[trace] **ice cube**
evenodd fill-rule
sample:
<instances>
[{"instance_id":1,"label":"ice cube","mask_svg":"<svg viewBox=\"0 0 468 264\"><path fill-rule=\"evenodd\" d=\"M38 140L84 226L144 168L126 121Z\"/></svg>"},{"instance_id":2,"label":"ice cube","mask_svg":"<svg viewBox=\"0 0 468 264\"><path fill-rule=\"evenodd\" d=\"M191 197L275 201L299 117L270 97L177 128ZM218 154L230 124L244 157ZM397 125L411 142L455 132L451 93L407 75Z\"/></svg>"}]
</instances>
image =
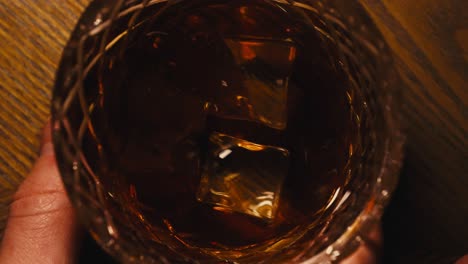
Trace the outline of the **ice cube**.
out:
<instances>
[{"instance_id":1,"label":"ice cube","mask_svg":"<svg viewBox=\"0 0 468 264\"><path fill-rule=\"evenodd\" d=\"M197 194L197 201L212 205L215 210L241 213L259 218L269 222L275 218L280 197L281 188L289 166L289 153L286 149L258 144L213 131L209 138L209 149Z\"/></svg>"},{"instance_id":2,"label":"ice cube","mask_svg":"<svg viewBox=\"0 0 468 264\"><path fill-rule=\"evenodd\" d=\"M296 49L293 42L288 40L276 40L256 38L226 38L224 41L229 49L235 63L240 70L242 77L240 84L231 85L225 81L221 82L220 88L226 91L222 96L232 96L232 98L216 98L213 103L217 105L217 111L211 113L227 118L249 120L262 123L270 127L283 130L287 125L287 100L289 79L296 56ZM233 93L225 89L235 89ZM237 85L241 87L232 87Z\"/></svg>"}]
</instances>

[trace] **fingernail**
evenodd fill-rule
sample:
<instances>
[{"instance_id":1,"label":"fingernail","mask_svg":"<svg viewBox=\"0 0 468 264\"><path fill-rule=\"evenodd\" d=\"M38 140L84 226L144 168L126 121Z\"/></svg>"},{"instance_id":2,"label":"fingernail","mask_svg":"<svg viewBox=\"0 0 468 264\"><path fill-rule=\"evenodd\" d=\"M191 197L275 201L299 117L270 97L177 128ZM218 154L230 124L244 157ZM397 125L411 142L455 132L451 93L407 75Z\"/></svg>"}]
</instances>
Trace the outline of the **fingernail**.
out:
<instances>
[{"instance_id":1,"label":"fingernail","mask_svg":"<svg viewBox=\"0 0 468 264\"><path fill-rule=\"evenodd\" d=\"M50 142L52 137L52 126L50 118L46 123L44 127L43 126L42 135L42 142Z\"/></svg>"},{"instance_id":2,"label":"fingernail","mask_svg":"<svg viewBox=\"0 0 468 264\"><path fill-rule=\"evenodd\" d=\"M54 154L53 143L52 145L51 134L51 123L50 119L49 119L44 127L42 131L42 138L41 143L40 154L41 156L46 155L50 155Z\"/></svg>"},{"instance_id":3,"label":"fingernail","mask_svg":"<svg viewBox=\"0 0 468 264\"><path fill-rule=\"evenodd\" d=\"M44 143L42 146L40 154L41 156L45 156L52 155L54 154L54 150L52 142L49 141L49 142Z\"/></svg>"}]
</instances>

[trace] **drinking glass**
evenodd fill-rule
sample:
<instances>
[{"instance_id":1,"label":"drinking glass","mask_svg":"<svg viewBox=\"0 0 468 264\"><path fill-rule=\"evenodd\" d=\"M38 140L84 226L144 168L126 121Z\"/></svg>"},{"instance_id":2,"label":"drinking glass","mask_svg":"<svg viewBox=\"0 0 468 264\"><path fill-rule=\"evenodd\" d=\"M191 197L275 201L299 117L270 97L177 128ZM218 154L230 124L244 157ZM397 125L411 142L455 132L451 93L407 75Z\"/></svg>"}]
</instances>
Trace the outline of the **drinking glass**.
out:
<instances>
[{"instance_id":1,"label":"drinking glass","mask_svg":"<svg viewBox=\"0 0 468 264\"><path fill-rule=\"evenodd\" d=\"M187 242L171 229L171 225L155 227L149 225L145 215L135 209L131 196L132 190L120 182L120 178L105 175L110 171L106 164L113 164L105 154L114 146L101 143L116 135L106 133L103 127L110 115L95 113L107 98L99 76L106 69L112 68L113 58L121 56L143 35L155 34L163 38L166 33L149 27L183 14L197 23L199 18L190 16L192 8L230 4L236 1L214 0L121 0L113 1L95 0L89 6L80 19L64 51L56 79L52 105L53 119L53 136L58 165L68 193L81 221L100 245L116 259L127 263L334 263L349 255L361 244L365 242L370 230L379 220L396 184L402 157L403 136L401 131L398 112L399 80L392 62L391 53L374 24L358 1L326 0L246 0L233 3L241 15L248 16L250 11L260 6L274 7L295 23L307 26L317 38L317 47L330 54L328 63L346 75L346 83L353 88L348 90L347 99L350 106L349 119L356 129L350 132L350 146L346 153L335 154L347 157L342 173L346 174L346 181L332 192L325 207L307 219L307 222L268 240L240 247L199 246ZM248 58L252 50L260 54L258 46L270 48L264 58L279 56L287 49L290 56L294 56L293 39L277 44L272 40L249 35L247 40L225 39L225 46L242 45L240 59ZM255 109L245 115L259 123L270 113ZM285 124L282 117L269 119L268 127L278 129ZM109 82L117 86L126 79L115 73ZM289 77L279 80L275 87L284 87ZM136 116L130 116L112 122L127 122ZM207 105L207 111L218 110L218 105ZM275 101L273 109L280 109L285 106ZM215 10L212 14L230 18L230 13L217 14ZM275 97L262 97L262 104ZM302 50L315 49L315 46L303 46ZM288 68L298 67L299 63L291 63ZM211 25L223 24L215 20ZM154 38L155 50L159 42ZM91 139L94 143L93 147L88 146ZM123 92L118 99L127 96ZM259 215L268 218L272 214ZM246 103L252 108L259 106ZM257 188L266 188L261 183ZM305 118L304 122L315 122ZM205 67L201 60L200 67Z\"/></svg>"}]
</instances>

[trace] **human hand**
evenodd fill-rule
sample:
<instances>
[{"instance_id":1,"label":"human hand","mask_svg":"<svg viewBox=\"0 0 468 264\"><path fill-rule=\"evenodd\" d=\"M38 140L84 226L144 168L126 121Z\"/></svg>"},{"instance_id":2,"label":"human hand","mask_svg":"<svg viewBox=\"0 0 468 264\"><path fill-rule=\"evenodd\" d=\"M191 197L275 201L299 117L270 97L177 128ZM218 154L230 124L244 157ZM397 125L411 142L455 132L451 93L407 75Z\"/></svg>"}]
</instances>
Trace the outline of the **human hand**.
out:
<instances>
[{"instance_id":1,"label":"human hand","mask_svg":"<svg viewBox=\"0 0 468 264\"><path fill-rule=\"evenodd\" d=\"M72 263L74 259L75 247L76 223L74 211L67 196L57 168L51 138L50 124L45 127L40 156L36 162L30 174L20 186L13 198L8 220L0 250L0 263L34 264L51 263Z\"/></svg>"}]
</instances>

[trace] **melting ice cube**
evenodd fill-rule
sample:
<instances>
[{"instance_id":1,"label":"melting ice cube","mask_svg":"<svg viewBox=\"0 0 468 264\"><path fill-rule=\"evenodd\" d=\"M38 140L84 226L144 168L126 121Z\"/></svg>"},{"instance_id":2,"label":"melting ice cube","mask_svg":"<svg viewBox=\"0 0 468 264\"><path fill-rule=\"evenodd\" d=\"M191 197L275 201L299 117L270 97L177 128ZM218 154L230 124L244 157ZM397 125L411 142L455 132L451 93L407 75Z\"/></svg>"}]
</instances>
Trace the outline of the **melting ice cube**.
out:
<instances>
[{"instance_id":1,"label":"melting ice cube","mask_svg":"<svg viewBox=\"0 0 468 264\"><path fill-rule=\"evenodd\" d=\"M261 145L220 133L214 132L209 139L209 149L196 199L200 202L211 204L217 210L242 213L270 221L274 219L278 206L281 188L289 166L289 152L285 149L277 147Z\"/></svg>"},{"instance_id":2,"label":"melting ice cube","mask_svg":"<svg viewBox=\"0 0 468 264\"><path fill-rule=\"evenodd\" d=\"M270 127L278 129L285 129L287 125L287 99L289 78L296 55L296 49L292 41L255 38L225 38L225 42L235 62L242 74L242 80L239 87L232 87L227 82L222 82L221 89L234 89L234 93L231 91L224 93L224 96L231 96L234 94L233 98L217 98L217 102L212 102L218 105L214 114L227 118L249 120L262 123Z\"/></svg>"}]
</instances>

